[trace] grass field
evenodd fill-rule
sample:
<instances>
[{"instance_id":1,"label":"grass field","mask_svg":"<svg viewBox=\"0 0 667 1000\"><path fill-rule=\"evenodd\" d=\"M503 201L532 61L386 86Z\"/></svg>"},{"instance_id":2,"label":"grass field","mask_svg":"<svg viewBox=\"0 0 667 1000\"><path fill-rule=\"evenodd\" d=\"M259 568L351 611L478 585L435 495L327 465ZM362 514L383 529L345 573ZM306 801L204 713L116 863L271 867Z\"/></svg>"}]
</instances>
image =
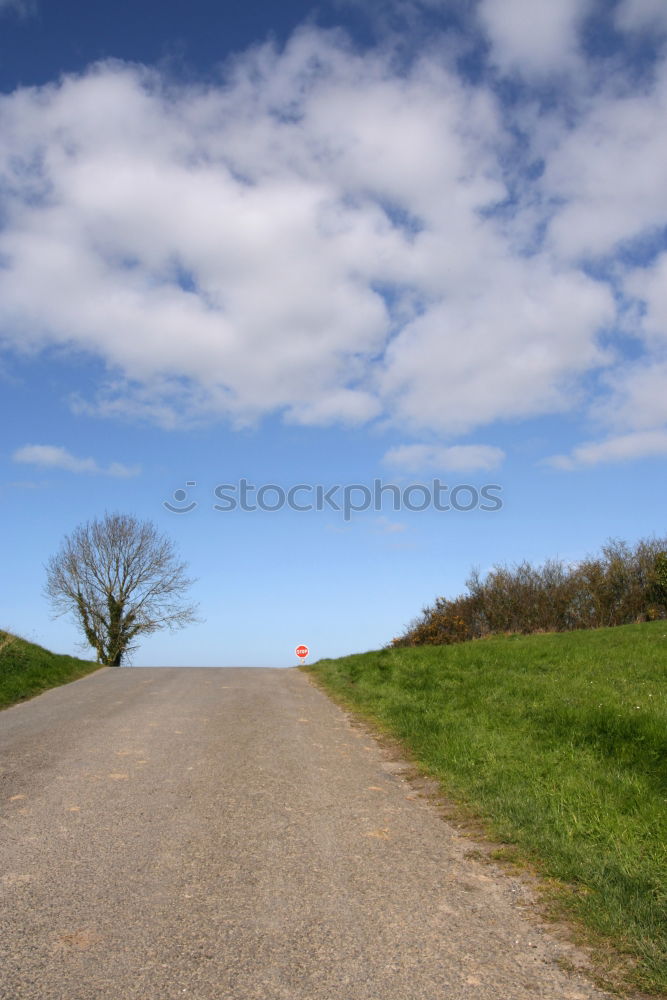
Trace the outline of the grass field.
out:
<instances>
[{"instance_id":1,"label":"grass field","mask_svg":"<svg viewBox=\"0 0 667 1000\"><path fill-rule=\"evenodd\" d=\"M55 654L43 648L4 631L0 630L0 708L4 708L17 702L34 696L49 688L74 680L99 668L99 664L64 655Z\"/></svg>"},{"instance_id":2,"label":"grass field","mask_svg":"<svg viewBox=\"0 0 667 1000\"><path fill-rule=\"evenodd\" d=\"M513 846L515 855L528 862L556 889L552 897L598 945L612 944L627 983L657 994L667 993L667 622L660 622L570 633L498 637L450 646L391 649L322 661L306 667L334 696L404 742L422 768L440 779L446 794L482 820L490 837Z\"/></svg>"}]
</instances>

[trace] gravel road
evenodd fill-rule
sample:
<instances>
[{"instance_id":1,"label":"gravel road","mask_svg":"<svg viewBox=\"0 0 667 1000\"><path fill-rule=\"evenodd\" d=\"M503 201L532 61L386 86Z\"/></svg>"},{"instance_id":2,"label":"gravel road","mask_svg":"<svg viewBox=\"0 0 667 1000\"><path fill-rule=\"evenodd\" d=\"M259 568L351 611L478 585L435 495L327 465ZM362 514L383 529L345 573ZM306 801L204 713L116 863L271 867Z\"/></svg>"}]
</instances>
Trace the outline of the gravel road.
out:
<instances>
[{"instance_id":1,"label":"gravel road","mask_svg":"<svg viewBox=\"0 0 667 1000\"><path fill-rule=\"evenodd\" d=\"M468 856L472 845L447 824L375 741L296 669L106 669L0 713L0 997L4 1000L210 1000L536 1000L600 1000L605 996L579 975L560 968L572 952L549 936L521 903L526 891L519 882Z\"/></svg>"}]
</instances>

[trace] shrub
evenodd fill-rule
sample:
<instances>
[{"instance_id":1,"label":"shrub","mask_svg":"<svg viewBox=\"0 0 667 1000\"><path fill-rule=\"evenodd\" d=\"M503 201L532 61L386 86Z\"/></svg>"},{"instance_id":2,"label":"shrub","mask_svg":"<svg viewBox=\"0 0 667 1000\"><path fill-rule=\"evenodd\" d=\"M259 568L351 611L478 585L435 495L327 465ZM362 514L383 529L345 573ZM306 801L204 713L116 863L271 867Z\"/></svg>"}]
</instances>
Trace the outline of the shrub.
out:
<instances>
[{"instance_id":1,"label":"shrub","mask_svg":"<svg viewBox=\"0 0 667 1000\"><path fill-rule=\"evenodd\" d=\"M667 538L659 539L652 538L639 541L634 548L617 539L609 540L598 556L588 556L576 565L568 565L559 560L547 560L542 566L534 566L525 561L514 565L496 565L484 578L474 569L466 582L467 592L453 599L437 598L433 606L425 608L420 617L410 624L402 635L392 641L391 646L444 645L493 634L549 632L622 625L667 617Z\"/></svg>"}]
</instances>

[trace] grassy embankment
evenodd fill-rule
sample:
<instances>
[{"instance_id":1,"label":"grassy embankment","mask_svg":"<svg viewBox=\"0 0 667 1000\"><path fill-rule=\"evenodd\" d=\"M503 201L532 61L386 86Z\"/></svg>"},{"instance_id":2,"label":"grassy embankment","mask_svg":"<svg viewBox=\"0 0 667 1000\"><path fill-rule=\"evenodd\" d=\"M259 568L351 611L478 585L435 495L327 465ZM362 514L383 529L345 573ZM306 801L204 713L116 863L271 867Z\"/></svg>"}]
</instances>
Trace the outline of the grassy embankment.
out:
<instances>
[{"instance_id":1,"label":"grassy embankment","mask_svg":"<svg viewBox=\"0 0 667 1000\"><path fill-rule=\"evenodd\" d=\"M7 632L0 630L0 709L34 696L49 688L63 684L83 676L99 668L99 664L79 659L66 655L56 654Z\"/></svg>"},{"instance_id":2,"label":"grassy embankment","mask_svg":"<svg viewBox=\"0 0 667 1000\"><path fill-rule=\"evenodd\" d=\"M498 637L449 646L390 649L317 662L307 668L339 700L400 739L423 769L441 780L444 791L470 815L478 816L491 838L513 847L504 853L528 863L547 880L550 909L572 916L594 944L613 946L613 953L621 956L624 980L656 994L667 990L667 622L569 633Z\"/></svg>"}]
</instances>

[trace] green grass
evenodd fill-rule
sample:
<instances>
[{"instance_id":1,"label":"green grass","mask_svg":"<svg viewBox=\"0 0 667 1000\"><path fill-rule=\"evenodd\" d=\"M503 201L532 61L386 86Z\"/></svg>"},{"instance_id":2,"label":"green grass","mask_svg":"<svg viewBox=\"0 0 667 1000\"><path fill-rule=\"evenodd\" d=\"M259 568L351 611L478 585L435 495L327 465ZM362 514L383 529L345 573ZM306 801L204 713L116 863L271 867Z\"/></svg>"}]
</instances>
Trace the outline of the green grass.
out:
<instances>
[{"instance_id":1,"label":"green grass","mask_svg":"<svg viewBox=\"0 0 667 1000\"><path fill-rule=\"evenodd\" d=\"M99 664L66 655L55 654L43 648L4 631L0 630L0 708L4 708L38 694L49 688L63 684L83 676L99 668Z\"/></svg>"},{"instance_id":2,"label":"green grass","mask_svg":"<svg viewBox=\"0 0 667 1000\"><path fill-rule=\"evenodd\" d=\"M393 649L321 661L306 668L335 696L403 741L422 768L439 778L448 795L481 819L491 837L516 847L518 855L558 888L559 902L597 945L610 944L622 961L627 982L653 993L667 992L667 622L658 622L575 633L496 637L452 646Z\"/></svg>"}]
</instances>

